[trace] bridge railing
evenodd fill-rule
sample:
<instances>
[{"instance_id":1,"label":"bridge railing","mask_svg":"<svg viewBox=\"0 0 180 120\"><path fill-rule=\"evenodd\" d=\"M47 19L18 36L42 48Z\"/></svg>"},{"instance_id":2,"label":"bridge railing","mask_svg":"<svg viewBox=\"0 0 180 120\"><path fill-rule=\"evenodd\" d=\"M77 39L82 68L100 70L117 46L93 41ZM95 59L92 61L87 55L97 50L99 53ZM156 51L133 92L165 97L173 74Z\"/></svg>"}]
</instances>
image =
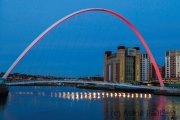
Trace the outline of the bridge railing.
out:
<instances>
[{"instance_id":1,"label":"bridge railing","mask_svg":"<svg viewBox=\"0 0 180 120\"><path fill-rule=\"evenodd\" d=\"M32 79L30 80L6 80L6 83L18 82L22 82L35 81L64 81L62 79L58 80L46 79L33 80Z\"/></svg>"},{"instance_id":2,"label":"bridge railing","mask_svg":"<svg viewBox=\"0 0 180 120\"><path fill-rule=\"evenodd\" d=\"M58 79L42 79L38 80L20 80L6 81L6 83L13 83L24 82L22 83L27 82L25 83L32 82L30 83L35 82L35 83L37 82L44 81L42 82L48 81L48 82L50 81L55 82L59 81L60 82L68 82L66 83L70 82L81 83L86 84L86 83L101 84L113 85L117 85L121 86L123 85L127 86L125 85L132 86L136 86L150 88L158 89L160 87L158 86L152 86L140 85L136 85L128 83L123 83L111 82L97 81L82 80L77 80L79 79L74 80L70 80L60 79L56 80ZM166 90L180 90L180 89L177 88L165 87Z\"/></svg>"}]
</instances>

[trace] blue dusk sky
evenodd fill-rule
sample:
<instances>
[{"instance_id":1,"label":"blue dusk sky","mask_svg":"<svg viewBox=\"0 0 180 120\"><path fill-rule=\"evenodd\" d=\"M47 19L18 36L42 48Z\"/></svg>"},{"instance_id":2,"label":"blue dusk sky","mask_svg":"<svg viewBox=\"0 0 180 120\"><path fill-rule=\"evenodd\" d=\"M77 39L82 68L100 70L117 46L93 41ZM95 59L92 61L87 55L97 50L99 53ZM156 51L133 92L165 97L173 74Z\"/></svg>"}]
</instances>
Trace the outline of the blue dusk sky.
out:
<instances>
[{"instance_id":1,"label":"blue dusk sky","mask_svg":"<svg viewBox=\"0 0 180 120\"><path fill-rule=\"evenodd\" d=\"M0 71L5 72L29 44L40 34L51 25L60 19L69 14L82 9L91 8L105 8L116 12L123 16L133 24L141 34L149 46L156 60L158 65L164 65L165 50L180 50L180 0L1 0L0 3ZM121 20L114 16L107 13L99 12L90 12L88 13L84 13L73 17L65 21L50 32L35 45L16 67L12 72L16 72L30 74L50 75L68 77L78 77L99 75L103 75L104 52L107 50L111 50L114 54L116 51L118 46L121 45L128 47L140 47L142 53L146 52L142 44L132 30Z\"/></svg>"}]
</instances>

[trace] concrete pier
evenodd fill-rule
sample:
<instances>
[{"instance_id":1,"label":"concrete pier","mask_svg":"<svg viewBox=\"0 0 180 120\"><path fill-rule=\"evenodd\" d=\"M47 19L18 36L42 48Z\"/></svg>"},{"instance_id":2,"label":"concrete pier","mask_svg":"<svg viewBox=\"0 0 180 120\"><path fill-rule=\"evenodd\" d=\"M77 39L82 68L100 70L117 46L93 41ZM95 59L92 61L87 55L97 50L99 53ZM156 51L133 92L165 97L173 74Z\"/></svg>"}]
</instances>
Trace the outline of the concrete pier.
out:
<instances>
[{"instance_id":1,"label":"concrete pier","mask_svg":"<svg viewBox=\"0 0 180 120\"><path fill-rule=\"evenodd\" d=\"M154 93L156 95L160 95L173 96L180 96L180 91L178 90L155 90Z\"/></svg>"},{"instance_id":2,"label":"concrete pier","mask_svg":"<svg viewBox=\"0 0 180 120\"><path fill-rule=\"evenodd\" d=\"M1 78L0 79L0 96L4 96L8 95L9 89L8 91L8 87L5 83L5 79Z\"/></svg>"}]
</instances>

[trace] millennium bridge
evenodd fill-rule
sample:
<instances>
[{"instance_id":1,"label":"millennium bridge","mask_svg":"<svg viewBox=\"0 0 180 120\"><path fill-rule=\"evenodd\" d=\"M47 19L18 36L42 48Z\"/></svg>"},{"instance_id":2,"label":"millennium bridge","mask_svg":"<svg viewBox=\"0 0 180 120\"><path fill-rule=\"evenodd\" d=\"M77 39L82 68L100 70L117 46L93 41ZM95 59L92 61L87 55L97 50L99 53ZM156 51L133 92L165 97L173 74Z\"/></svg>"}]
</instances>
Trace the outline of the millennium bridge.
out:
<instances>
[{"instance_id":1,"label":"millennium bridge","mask_svg":"<svg viewBox=\"0 0 180 120\"><path fill-rule=\"evenodd\" d=\"M43 80L21 80L17 81L9 82L6 81L6 85L10 86L19 85L37 84L38 83L53 83L62 84L67 83L78 84L82 84L86 85L91 84L97 85L110 86L122 87L123 89L123 87L130 88L135 88L139 89L138 88L150 89L154 90L159 89L162 87L154 86L138 85L134 85L127 83L118 83L106 82L96 81L80 80L45 80L41 79ZM168 88L166 87L166 89L170 89Z\"/></svg>"}]
</instances>

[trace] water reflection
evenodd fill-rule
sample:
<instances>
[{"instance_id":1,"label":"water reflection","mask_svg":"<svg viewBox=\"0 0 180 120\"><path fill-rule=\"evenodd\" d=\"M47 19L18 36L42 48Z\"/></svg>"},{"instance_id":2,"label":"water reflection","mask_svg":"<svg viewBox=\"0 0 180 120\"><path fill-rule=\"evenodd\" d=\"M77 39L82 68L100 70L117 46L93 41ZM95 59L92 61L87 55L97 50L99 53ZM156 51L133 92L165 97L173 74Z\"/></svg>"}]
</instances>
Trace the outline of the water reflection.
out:
<instances>
[{"instance_id":1,"label":"water reflection","mask_svg":"<svg viewBox=\"0 0 180 120\"><path fill-rule=\"evenodd\" d=\"M0 96L0 119L3 120L4 115L3 117L3 115L5 108L7 104L7 96ZM10 101L11 97L11 95L9 98Z\"/></svg>"},{"instance_id":2,"label":"water reflection","mask_svg":"<svg viewBox=\"0 0 180 120\"><path fill-rule=\"evenodd\" d=\"M0 111L4 110L5 107L7 102L7 96L0 96ZM9 96L9 102L11 100L11 96Z\"/></svg>"},{"instance_id":3,"label":"water reflection","mask_svg":"<svg viewBox=\"0 0 180 120\"><path fill-rule=\"evenodd\" d=\"M150 94L141 94L136 93L132 94L126 93L119 93L119 97L120 96L125 99L119 99L118 103L117 101L112 102L111 99L103 99L104 105L103 104L104 116L104 120L114 119L119 120L125 120L129 119L138 120L142 119L143 120L166 120L164 119L171 120L176 120L180 117L178 116L179 114L180 107L176 107L180 105L180 102L177 102L177 104L175 104L171 102L167 103L167 101L173 101L173 97L165 96L157 96L153 95L154 99L152 99L152 95ZM137 98L133 99L135 95L135 97ZM168 99L166 98L172 98L170 99L166 100ZM174 97L175 98L177 99L177 97Z\"/></svg>"},{"instance_id":4,"label":"water reflection","mask_svg":"<svg viewBox=\"0 0 180 120\"><path fill-rule=\"evenodd\" d=\"M64 119L73 119L77 120L82 119L93 120L91 119L114 120L132 120L130 119L139 120L139 119L146 120L158 120L171 119L172 117L180 119L180 98L178 97L165 96L161 96L150 94L135 93L113 92L108 92L97 90L86 90L69 87L35 87L37 88L31 87L10 87L10 91L7 100L7 105L5 101L3 110L5 111L4 115L8 116L11 115L12 118L16 117L19 120L27 119L27 114L29 116L28 120L35 119L33 120L43 119L52 119L59 120L59 118ZM2 114L0 114L0 119L1 117Z\"/></svg>"},{"instance_id":5,"label":"water reflection","mask_svg":"<svg viewBox=\"0 0 180 120\"><path fill-rule=\"evenodd\" d=\"M151 98L151 94L147 94L133 93L129 93L113 92L87 92L89 93L83 92L52 92L48 93L42 92L38 92L37 95L40 96L59 97L57 98L59 98L75 100L93 99L110 98L134 98L135 95L136 97L136 98L149 99ZM9 96L12 96L12 94L21 95L34 95L33 92L13 92L15 93L9 92Z\"/></svg>"}]
</instances>

